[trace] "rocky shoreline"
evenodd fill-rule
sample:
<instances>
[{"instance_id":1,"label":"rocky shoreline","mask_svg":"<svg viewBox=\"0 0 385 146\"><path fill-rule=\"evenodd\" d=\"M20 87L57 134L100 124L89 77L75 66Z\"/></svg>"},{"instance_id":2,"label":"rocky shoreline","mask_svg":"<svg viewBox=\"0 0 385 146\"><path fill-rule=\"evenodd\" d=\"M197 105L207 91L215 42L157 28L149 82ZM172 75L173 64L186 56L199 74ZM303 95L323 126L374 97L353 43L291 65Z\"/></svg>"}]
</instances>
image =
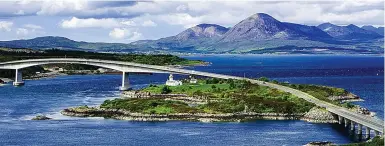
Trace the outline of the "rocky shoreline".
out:
<instances>
[{"instance_id":1,"label":"rocky shoreline","mask_svg":"<svg viewBox=\"0 0 385 146\"><path fill-rule=\"evenodd\" d=\"M215 114L201 113L184 113L162 114L155 114L133 113L125 110L119 109L107 109L96 107L86 107L78 107L65 109L61 111L61 114L68 116L83 117L100 117L131 121L176 121L174 120L186 121L214 122L228 121L233 122L238 122L254 120L301 120L313 123L338 123L337 119L330 113L324 109L315 107L306 113L285 114L279 113L257 113L251 112Z\"/></svg>"},{"instance_id":2,"label":"rocky shoreline","mask_svg":"<svg viewBox=\"0 0 385 146\"><path fill-rule=\"evenodd\" d=\"M230 121L238 122L245 121L262 119L267 120L301 120L313 123L338 123L337 117L323 108L318 107L314 107L305 113L286 114L280 113L257 113L251 112L231 113L219 114L197 113L184 113L162 114L154 114L134 113L121 109L106 109L98 107L94 107L80 106L82 107L77 107L65 109L61 111L61 114L68 116L85 117L100 117L116 119L120 120L137 121L170 121L174 120L191 121L209 122ZM153 94L148 92L136 91L129 91L123 93L122 97L127 99L134 98L154 98L154 97L166 100L180 101L189 104L193 104L198 105L207 103L207 101L203 99L190 97L184 94ZM351 93L350 92L347 96L333 97L334 100L338 100L342 102L347 102L353 100L361 100L358 96ZM361 114L370 116L371 115L366 108L362 108L356 107L355 111Z\"/></svg>"},{"instance_id":3,"label":"rocky shoreline","mask_svg":"<svg viewBox=\"0 0 385 146\"><path fill-rule=\"evenodd\" d=\"M238 122L245 121L261 119L268 120L300 120L304 115L304 113L289 114L273 113L256 113L252 112L244 113L245 112L239 113L229 113L219 114L197 113L184 113L162 114L155 114L133 113L125 110L119 109L107 109L96 107L79 107L75 108L70 108L62 110L61 114L68 116L83 117L100 117L116 119L120 120L137 121L173 121L177 120L188 121L213 122L228 121Z\"/></svg>"},{"instance_id":4,"label":"rocky shoreline","mask_svg":"<svg viewBox=\"0 0 385 146\"><path fill-rule=\"evenodd\" d=\"M317 107L313 107L312 109L305 114L301 120L302 120L313 123L338 123L337 117L333 116L333 114L329 112L325 109Z\"/></svg>"}]
</instances>

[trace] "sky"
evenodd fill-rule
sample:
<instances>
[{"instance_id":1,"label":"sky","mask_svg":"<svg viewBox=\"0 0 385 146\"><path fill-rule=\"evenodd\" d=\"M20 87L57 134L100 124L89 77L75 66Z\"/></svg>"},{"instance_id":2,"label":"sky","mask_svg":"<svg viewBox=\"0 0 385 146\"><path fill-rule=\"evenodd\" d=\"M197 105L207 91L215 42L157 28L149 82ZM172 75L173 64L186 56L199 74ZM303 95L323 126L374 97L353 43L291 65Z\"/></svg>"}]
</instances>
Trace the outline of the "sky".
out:
<instances>
[{"instance_id":1,"label":"sky","mask_svg":"<svg viewBox=\"0 0 385 146\"><path fill-rule=\"evenodd\" d=\"M311 25L316 25L327 22L339 25L343 25L354 24L360 26L367 25L384 26L384 0L366 0L360 1L356 0L334 1L247 1L212 1L208 0L202 1L110 1L64 0L60 1L56 0L33 1L29 0L15 1L4 1L0 0L0 40L4 40L27 39L44 36L61 36L77 41L98 42L121 43L128 43L139 40L156 39L175 35L186 29L202 23L208 23L221 25L227 27L231 27L246 18L256 13L265 13L270 15L280 21Z\"/></svg>"}]
</instances>

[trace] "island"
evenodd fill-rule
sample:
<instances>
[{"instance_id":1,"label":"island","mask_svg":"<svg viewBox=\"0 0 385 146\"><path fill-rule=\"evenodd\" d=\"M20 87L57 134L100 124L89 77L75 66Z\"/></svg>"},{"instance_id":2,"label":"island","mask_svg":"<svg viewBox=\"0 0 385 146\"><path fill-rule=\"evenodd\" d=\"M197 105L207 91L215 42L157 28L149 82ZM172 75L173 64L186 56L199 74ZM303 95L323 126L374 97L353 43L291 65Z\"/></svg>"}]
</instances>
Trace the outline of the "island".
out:
<instances>
[{"instance_id":1,"label":"island","mask_svg":"<svg viewBox=\"0 0 385 146\"><path fill-rule=\"evenodd\" d=\"M32 120L49 120L53 118L50 118L44 115L37 115L37 116L31 119Z\"/></svg>"},{"instance_id":2,"label":"island","mask_svg":"<svg viewBox=\"0 0 385 146\"><path fill-rule=\"evenodd\" d=\"M245 121L261 119L286 120L304 120L309 122L322 123L338 123L335 117L325 109L319 107L300 98L289 93L268 87L255 84L245 80L220 79L212 78L204 78L193 81L189 79L182 80L183 84L178 86L156 85L150 85L147 87L139 90L125 91L121 98L104 101L100 106L92 107L84 106L68 108L61 111L62 115L84 117L100 117L136 121L162 121L179 120L209 122L226 121ZM368 116L371 116L367 109L352 104L348 101L353 101L360 100L359 97L343 89L338 88L314 85L301 85L285 83L278 83L295 88L308 93L318 98L349 109ZM259 80L270 82L267 78L260 78Z\"/></svg>"}]
</instances>

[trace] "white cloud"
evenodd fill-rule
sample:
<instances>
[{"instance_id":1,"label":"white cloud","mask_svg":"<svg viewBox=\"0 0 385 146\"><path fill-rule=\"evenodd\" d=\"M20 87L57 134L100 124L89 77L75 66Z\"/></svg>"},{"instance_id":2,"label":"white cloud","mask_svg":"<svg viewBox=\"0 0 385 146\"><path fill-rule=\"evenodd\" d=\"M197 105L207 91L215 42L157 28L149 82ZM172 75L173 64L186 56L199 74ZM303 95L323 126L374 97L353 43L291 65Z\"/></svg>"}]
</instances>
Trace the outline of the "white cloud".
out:
<instances>
[{"instance_id":1,"label":"white cloud","mask_svg":"<svg viewBox=\"0 0 385 146\"><path fill-rule=\"evenodd\" d=\"M14 13L16 15L24 15L26 13L22 10L20 10Z\"/></svg>"},{"instance_id":2,"label":"white cloud","mask_svg":"<svg viewBox=\"0 0 385 146\"><path fill-rule=\"evenodd\" d=\"M334 22L343 25L353 24L360 25L367 25L366 21L363 20L372 20L372 23L379 24L383 23L384 19L384 11L378 10L367 10L369 11L358 12L360 13L342 14L332 14L334 13L321 14L320 16L316 17L316 20L320 22Z\"/></svg>"},{"instance_id":3,"label":"white cloud","mask_svg":"<svg viewBox=\"0 0 385 146\"><path fill-rule=\"evenodd\" d=\"M154 22L150 20L146 20L148 21L144 21L142 24L142 26L147 27L153 27L158 25Z\"/></svg>"},{"instance_id":4,"label":"white cloud","mask_svg":"<svg viewBox=\"0 0 385 146\"><path fill-rule=\"evenodd\" d=\"M121 39L125 37L125 30L123 29L118 28L114 28L109 34L109 36L115 39Z\"/></svg>"},{"instance_id":5,"label":"white cloud","mask_svg":"<svg viewBox=\"0 0 385 146\"><path fill-rule=\"evenodd\" d=\"M134 21L130 20L125 20L127 21L122 21L121 23L127 26L136 26L136 23Z\"/></svg>"},{"instance_id":6,"label":"white cloud","mask_svg":"<svg viewBox=\"0 0 385 146\"><path fill-rule=\"evenodd\" d=\"M142 36L142 34L136 31L133 31L129 29L125 28L115 28L111 31L110 31L109 35L111 38L118 39L125 39L130 41L134 41L140 39Z\"/></svg>"},{"instance_id":7,"label":"white cloud","mask_svg":"<svg viewBox=\"0 0 385 146\"><path fill-rule=\"evenodd\" d=\"M45 34L44 30L43 32L43 27L42 27L38 25L32 24L24 24L26 25L22 25L24 26L16 29L16 35L19 37L17 38L33 37L34 37Z\"/></svg>"},{"instance_id":8,"label":"white cloud","mask_svg":"<svg viewBox=\"0 0 385 146\"><path fill-rule=\"evenodd\" d=\"M157 24L151 20L147 20L143 21L142 19L130 19L110 18L104 18L98 19L92 18L82 19L75 17L71 17L73 18L66 20L62 20L61 24L59 25L63 28L116 28L120 27L129 28L142 26L145 27L150 27L157 26Z\"/></svg>"},{"instance_id":9,"label":"white cloud","mask_svg":"<svg viewBox=\"0 0 385 146\"><path fill-rule=\"evenodd\" d=\"M76 11L86 10L87 5L87 1L81 0L61 1L47 0L49 1L44 1L41 5L41 9L35 14L40 15L58 15L68 14L72 13Z\"/></svg>"},{"instance_id":10,"label":"white cloud","mask_svg":"<svg viewBox=\"0 0 385 146\"><path fill-rule=\"evenodd\" d=\"M186 13L178 13L176 14L172 14L159 16L160 19L172 25L181 25L185 28L189 28L194 26L203 22L202 16L194 17Z\"/></svg>"},{"instance_id":11,"label":"white cloud","mask_svg":"<svg viewBox=\"0 0 385 146\"><path fill-rule=\"evenodd\" d=\"M84 19L80 19L75 17L71 17L73 18L69 20L63 20L61 23L61 27L64 28L99 28L97 27L104 28L108 28L119 27L122 23L116 20L117 19L110 18L96 19L92 18Z\"/></svg>"},{"instance_id":12,"label":"white cloud","mask_svg":"<svg viewBox=\"0 0 385 146\"><path fill-rule=\"evenodd\" d=\"M13 26L13 22L7 21L0 21L0 31L11 31L11 27Z\"/></svg>"},{"instance_id":13,"label":"white cloud","mask_svg":"<svg viewBox=\"0 0 385 146\"><path fill-rule=\"evenodd\" d=\"M25 28L19 28L16 30L16 34L19 36L22 36L23 37L28 35L29 33L29 31Z\"/></svg>"},{"instance_id":14,"label":"white cloud","mask_svg":"<svg viewBox=\"0 0 385 146\"><path fill-rule=\"evenodd\" d=\"M39 29L43 29L41 26L33 24L25 24L24 26L25 28L36 29L34 30Z\"/></svg>"}]
</instances>

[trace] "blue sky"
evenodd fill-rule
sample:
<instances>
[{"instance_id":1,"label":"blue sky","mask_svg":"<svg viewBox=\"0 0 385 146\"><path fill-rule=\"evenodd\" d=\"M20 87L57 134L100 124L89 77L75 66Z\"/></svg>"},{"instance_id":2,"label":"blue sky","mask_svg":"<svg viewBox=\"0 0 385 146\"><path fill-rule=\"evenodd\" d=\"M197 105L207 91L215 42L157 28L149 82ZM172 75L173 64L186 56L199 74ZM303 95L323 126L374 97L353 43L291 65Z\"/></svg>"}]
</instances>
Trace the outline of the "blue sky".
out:
<instances>
[{"instance_id":1,"label":"blue sky","mask_svg":"<svg viewBox=\"0 0 385 146\"><path fill-rule=\"evenodd\" d=\"M169 36L174 35L190 27L203 23L213 23L227 27L231 27L243 19L256 13L266 13L281 21L291 22L310 25L317 25L321 23L328 22L341 25L355 24L359 26L365 25L384 26L384 2L381 0L369 0L359 1L355 0L337 1L313 1L309 2L301 1L189 1L145 1L140 2L130 1L97 1L75 0L56 1L52 0L38 1L22 0L24 1L0 1L0 40L28 39L41 36L62 36L78 41L101 42L112 42L127 43L138 40L151 39L156 39Z\"/></svg>"}]
</instances>

